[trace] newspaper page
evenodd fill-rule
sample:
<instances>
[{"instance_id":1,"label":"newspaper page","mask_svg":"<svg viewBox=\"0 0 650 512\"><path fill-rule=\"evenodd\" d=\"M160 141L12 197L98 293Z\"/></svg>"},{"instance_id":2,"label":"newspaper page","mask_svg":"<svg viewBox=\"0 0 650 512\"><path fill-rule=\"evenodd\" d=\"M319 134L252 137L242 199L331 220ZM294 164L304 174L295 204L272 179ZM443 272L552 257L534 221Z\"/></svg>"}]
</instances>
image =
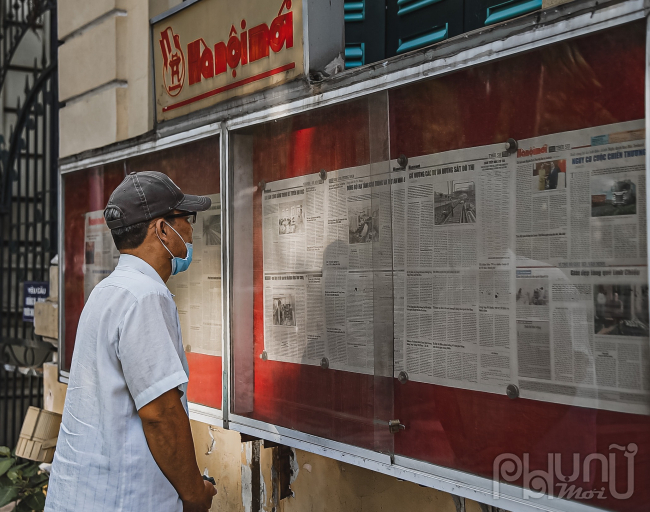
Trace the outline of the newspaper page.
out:
<instances>
[{"instance_id":1,"label":"newspaper page","mask_svg":"<svg viewBox=\"0 0 650 512\"><path fill-rule=\"evenodd\" d=\"M212 205L207 211L198 213L193 232L193 254L192 263L186 271L171 277L166 284L174 296L178 311L185 351L214 356L222 356L222 320L221 255L221 207L219 194L208 195L212 201Z\"/></svg>"},{"instance_id":2,"label":"newspaper page","mask_svg":"<svg viewBox=\"0 0 650 512\"><path fill-rule=\"evenodd\" d=\"M513 292L515 273L513 222L511 212L514 194L510 160L503 152L503 146L488 146L473 149L453 151L409 159L404 183L396 185L393 192L394 230L396 240L400 231L404 233L403 250L395 250L395 375L405 369L410 380L483 391L502 392L515 376L513 362L515 353Z\"/></svg>"},{"instance_id":3,"label":"newspaper page","mask_svg":"<svg viewBox=\"0 0 650 512\"><path fill-rule=\"evenodd\" d=\"M119 252L115 246L109 229L106 224L103 215L103 210L89 212L85 214L85 222L84 239L85 243L84 258L84 302L87 300L94 287L111 273L117 265L119 258Z\"/></svg>"},{"instance_id":4,"label":"newspaper page","mask_svg":"<svg viewBox=\"0 0 650 512\"><path fill-rule=\"evenodd\" d=\"M650 360L649 355L644 122L642 120L546 136L520 142L516 160L516 249L517 259L516 294L518 384L523 397L638 414L650 414Z\"/></svg>"},{"instance_id":5,"label":"newspaper page","mask_svg":"<svg viewBox=\"0 0 650 512\"><path fill-rule=\"evenodd\" d=\"M323 281L322 269L325 245L326 205L326 184L316 176L310 175L271 183L263 194L264 303L265 348L268 358L272 360L317 365L325 356L325 339Z\"/></svg>"},{"instance_id":6,"label":"newspaper page","mask_svg":"<svg viewBox=\"0 0 650 512\"><path fill-rule=\"evenodd\" d=\"M370 173L370 165L329 172L325 181L316 174L269 183L263 197L264 301L265 321L265 348L268 358L274 360L319 365L325 357L330 368L373 374L374 368L374 345L373 340L374 318L377 311L392 307L392 256L390 196L392 184L386 164L384 174Z\"/></svg>"},{"instance_id":7,"label":"newspaper page","mask_svg":"<svg viewBox=\"0 0 650 512\"><path fill-rule=\"evenodd\" d=\"M399 230L405 232L404 252L394 248L395 374L405 369L410 380L504 394L507 384L516 384L525 398L640 414L650 414L650 360L649 355L644 123L637 121L521 140L516 154L504 153L502 145L467 149L409 159L406 182L393 188L393 226L397 242Z\"/></svg>"}]
</instances>

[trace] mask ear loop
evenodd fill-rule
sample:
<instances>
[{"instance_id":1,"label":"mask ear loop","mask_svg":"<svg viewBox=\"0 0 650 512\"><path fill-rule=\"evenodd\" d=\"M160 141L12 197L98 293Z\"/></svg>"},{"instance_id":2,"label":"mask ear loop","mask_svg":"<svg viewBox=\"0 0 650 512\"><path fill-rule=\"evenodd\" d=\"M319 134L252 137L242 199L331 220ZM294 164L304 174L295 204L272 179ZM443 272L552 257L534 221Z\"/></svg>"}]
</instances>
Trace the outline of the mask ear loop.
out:
<instances>
[{"instance_id":1,"label":"mask ear loop","mask_svg":"<svg viewBox=\"0 0 650 512\"><path fill-rule=\"evenodd\" d=\"M159 236L157 230L157 226L156 228L156 235L163 246L168 252L171 255L172 259L176 257L171 252L167 246L163 243ZM176 233L184 244L187 244L184 240L183 238L170 224L163 220L166 225ZM187 254L186 252L186 256L187 258Z\"/></svg>"},{"instance_id":2,"label":"mask ear loop","mask_svg":"<svg viewBox=\"0 0 650 512\"><path fill-rule=\"evenodd\" d=\"M164 243L160 237L157 230L157 226L155 226L155 232L157 237L161 243L161 244L167 251L170 255L171 259L175 258L174 257L174 256L169 249Z\"/></svg>"},{"instance_id":3,"label":"mask ear loop","mask_svg":"<svg viewBox=\"0 0 650 512\"><path fill-rule=\"evenodd\" d=\"M170 224L165 221L164 221L168 226L171 229L176 233L184 244L186 244L185 240L183 238Z\"/></svg>"}]
</instances>

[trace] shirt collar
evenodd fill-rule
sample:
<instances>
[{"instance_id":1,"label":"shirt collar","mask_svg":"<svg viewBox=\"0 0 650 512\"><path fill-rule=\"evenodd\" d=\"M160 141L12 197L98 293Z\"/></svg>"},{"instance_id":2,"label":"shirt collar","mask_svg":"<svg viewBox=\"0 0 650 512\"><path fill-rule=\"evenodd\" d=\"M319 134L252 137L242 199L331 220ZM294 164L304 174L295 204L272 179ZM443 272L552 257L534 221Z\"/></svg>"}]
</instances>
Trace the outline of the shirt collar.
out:
<instances>
[{"instance_id":1,"label":"shirt collar","mask_svg":"<svg viewBox=\"0 0 650 512\"><path fill-rule=\"evenodd\" d=\"M164 286L167 286L154 268L142 259L136 256L128 254L120 254L120 255L117 267L127 267L137 271L153 279L154 281L158 282Z\"/></svg>"}]
</instances>

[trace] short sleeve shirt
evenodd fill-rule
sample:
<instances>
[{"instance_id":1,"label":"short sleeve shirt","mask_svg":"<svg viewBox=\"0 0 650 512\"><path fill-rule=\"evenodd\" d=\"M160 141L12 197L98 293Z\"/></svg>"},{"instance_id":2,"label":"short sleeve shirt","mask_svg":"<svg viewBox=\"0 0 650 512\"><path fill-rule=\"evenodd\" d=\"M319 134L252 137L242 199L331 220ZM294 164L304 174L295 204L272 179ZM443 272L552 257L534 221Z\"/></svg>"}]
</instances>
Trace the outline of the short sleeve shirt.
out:
<instances>
[{"instance_id":1,"label":"short sleeve shirt","mask_svg":"<svg viewBox=\"0 0 650 512\"><path fill-rule=\"evenodd\" d=\"M158 467L148 447L137 410L171 389L178 388L182 393L182 401L187 413L186 390L189 372L183 348L178 315L172 295L156 271L142 259L129 255L121 255L117 268L94 288L82 312L78 327L64 411L48 489L45 512L182 512L182 503L176 491Z\"/></svg>"}]
</instances>

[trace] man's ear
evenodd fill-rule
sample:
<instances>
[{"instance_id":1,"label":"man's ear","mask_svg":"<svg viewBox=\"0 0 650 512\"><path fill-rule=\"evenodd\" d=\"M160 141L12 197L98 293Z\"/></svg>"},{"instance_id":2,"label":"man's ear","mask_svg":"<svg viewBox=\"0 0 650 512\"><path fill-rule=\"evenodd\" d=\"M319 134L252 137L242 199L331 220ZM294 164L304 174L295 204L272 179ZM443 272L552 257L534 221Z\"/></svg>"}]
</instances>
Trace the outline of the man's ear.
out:
<instances>
[{"instance_id":1,"label":"man's ear","mask_svg":"<svg viewBox=\"0 0 650 512\"><path fill-rule=\"evenodd\" d=\"M154 232L158 231L157 232L160 236L167 235L165 223L163 219L157 219L154 223Z\"/></svg>"}]
</instances>

